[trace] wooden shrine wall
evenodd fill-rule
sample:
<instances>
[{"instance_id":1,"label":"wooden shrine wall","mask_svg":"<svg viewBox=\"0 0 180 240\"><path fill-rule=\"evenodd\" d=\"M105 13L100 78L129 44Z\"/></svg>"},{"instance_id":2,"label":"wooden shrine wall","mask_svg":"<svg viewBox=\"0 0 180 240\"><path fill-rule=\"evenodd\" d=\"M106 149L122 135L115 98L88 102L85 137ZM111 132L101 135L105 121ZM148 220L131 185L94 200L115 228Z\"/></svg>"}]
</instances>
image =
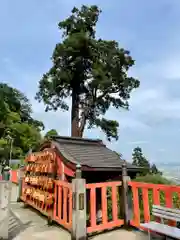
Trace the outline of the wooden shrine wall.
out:
<instances>
[{"instance_id":1,"label":"wooden shrine wall","mask_svg":"<svg viewBox=\"0 0 180 240\"><path fill-rule=\"evenodd\" d=\"M57 168L57 174L59 178L64 175L65 176L61 178L65 178L61 180L66 180L66 175L72 177L74 176L75 172L68 167L62 160L60 156L56 153L56 158L57 166L58 170Z\"/></svg>"}]
</instances>

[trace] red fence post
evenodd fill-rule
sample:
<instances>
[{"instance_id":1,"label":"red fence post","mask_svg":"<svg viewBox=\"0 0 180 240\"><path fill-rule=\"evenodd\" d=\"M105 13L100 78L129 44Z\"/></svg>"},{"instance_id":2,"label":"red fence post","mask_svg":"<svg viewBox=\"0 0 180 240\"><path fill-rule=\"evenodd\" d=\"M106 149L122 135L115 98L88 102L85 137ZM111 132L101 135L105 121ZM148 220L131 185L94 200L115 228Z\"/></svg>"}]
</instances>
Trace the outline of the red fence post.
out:
<instances>
[{"instance_id":1,"label":"red fence post","mask_svg":"<svg viewBox=\"0 0 180 240\"><path fill-rule=\"evenodd\" d=\"M10 172L10 179L12 183L18 184L18 181L17 170L10 170L11 174Z\"/></svg>"}]
</instances>

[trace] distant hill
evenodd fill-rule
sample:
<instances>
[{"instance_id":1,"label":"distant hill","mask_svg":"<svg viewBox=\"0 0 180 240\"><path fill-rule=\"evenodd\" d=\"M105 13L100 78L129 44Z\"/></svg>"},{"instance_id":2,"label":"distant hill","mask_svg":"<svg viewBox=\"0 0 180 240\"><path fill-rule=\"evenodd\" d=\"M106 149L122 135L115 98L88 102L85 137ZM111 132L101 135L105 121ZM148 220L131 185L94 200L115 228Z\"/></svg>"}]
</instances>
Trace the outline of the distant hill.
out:
<instances>
[{"instance_id":1,"label":"distant hill","mask_svg":"<svg viewBox=\"0 0 180 240\"><path fill-rule=\"evenodd\" d=\"M172 163L166 163L159 165L159 164L157 165L160 170L161 171L163 172L163 176L169 179L171 179L177 182L178 183L180 183L180 163L175 163L176 162Z\"/></svg>"}]
</instances>

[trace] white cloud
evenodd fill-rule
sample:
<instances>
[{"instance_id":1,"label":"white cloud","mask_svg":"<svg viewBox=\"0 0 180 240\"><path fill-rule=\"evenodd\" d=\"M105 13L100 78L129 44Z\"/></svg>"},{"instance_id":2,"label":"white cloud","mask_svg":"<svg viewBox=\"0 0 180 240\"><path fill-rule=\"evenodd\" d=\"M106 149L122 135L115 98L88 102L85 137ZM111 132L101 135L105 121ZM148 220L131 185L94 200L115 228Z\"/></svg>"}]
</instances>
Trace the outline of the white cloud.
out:
<instances>
[{"instance_id":1,"label":"white cloud","mask_svg":"<svg viewBox=\"0 0 180 240\"><path fill-rule=\"evenodd\" d=\"M137 114L136 115L140 114L142 116L146 116L146 118L149 117L149 120L154 118L154 120L163 119L180 119L180 98L173 98L173 96L170 96L168 92L168 85L166 89L163 85L163 87L152 88L146 89L148 88L143 88L138 90L133 94L131 99L130 102L130 110Z\"/></svg>"},{"instance_id":2,"label":"white cloud","mask_svg":"<svg viewBox=\"0 0 180 240\"><path fill-rule=\"evenodd\" d=\"M180 67L179 69L180 63L180 52L178 55L177 52L175 56L174 54L170 59L170 60L165 61L162 67L163 69L162 74L163 72L163 77L171 80L180 80Z\"/></svg>"},{"instance_id":3,"label":"white cloud","mask_svg":"<svg viewBox=\"0 0 180 240\"><path fill-rule=\"evenodd\" d=\"M163 148L159 148L158 151L161 152L165 152L167 150Z\"/></svg>"},{"instance_id":4,"label":"white cloud","mask_svg":"<svg viewBox=\"0 0 180 240\"><path fill-rule=\"evenodd\" d=\"M142 76L144 75L148 77L147 78L152 80L153 82L153 78L158 79L165 79L170 80L179 79L180 77L180 71L179 67L180 63L180 52L178 51L175 52L177 53L167 53L167 56L163 56L163 58L158 58L154 61L148 64L147 64L140 70L139 75ZM158 85L158 82L157 83Z\"/></svg>"},{"instance_id":5,"label":"white cloud","mask_svg":"<svg viewBox=\"0 0 180 240\"><path fill-rule=\"evenodd\" d=\"M126 143L129 145L139 145L148 144L149 142L144 140L141 140L137 141L132 141Z\"/></svg>"},{"instance_id":6,"label":"white cloud","mask_svg":"<svg viewBox=\"0 0 180 240\"><path fill-rule=\"evenodd\" d=\"M134 117L130 114L126 114L130 116L119 115L121 114L119 114L117 118L119 121L120 130L121 129L137 129L135 130L139 129L144 130L148 128L142 121L140 121Z\"/></svg>"},{"instance_id":7,"label":"white cloud","mask_svg":"<svg viewBox=\"0 0 180 240\"><path fill-rule=\"evenodd\" d=\"M153 88L139 88L133 93L131 98L130 101L130 105L132 105L132 107L139 107L140 105L144 107L148 107L144 105L147 103L152 102L154 102L158 100L156 99L164 98L165 93L162 90Z\"/></svg>"}]
</instances>

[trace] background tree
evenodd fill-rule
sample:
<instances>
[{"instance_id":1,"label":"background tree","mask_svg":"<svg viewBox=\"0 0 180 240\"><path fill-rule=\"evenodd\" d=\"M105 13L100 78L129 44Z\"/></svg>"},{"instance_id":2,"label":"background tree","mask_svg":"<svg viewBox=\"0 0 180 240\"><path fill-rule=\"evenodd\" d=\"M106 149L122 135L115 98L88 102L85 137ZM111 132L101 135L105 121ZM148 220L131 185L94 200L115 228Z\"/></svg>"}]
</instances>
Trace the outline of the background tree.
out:
<instances>
[{"instance_id":1,"label":"background tree","mask_svg":"<svg viewBox=\"0 0 180 240\"><path fill-rule=\"evenodd\" d=\"M132 161L133 165L137 165L136 166L144 168L142 171L141 175L145 175L149 173L150 173L151 169L149 161L146 159L142 152L142 149L139 147L135 147L137 148L134 148L132 155L133 163Z\"/></svg>"},{"instance_id":2,"label":"background tree","mask_svg":"<svg viewBox=\"0 0 180 240\"><path fill-rule=\"evenodd\" d=\"M139 147L135 147L137 148L134 148L132 155L133 162L132 163L137 166L140 167L144 168L144 169L140 175L152 174L155 175L162 175L162 171L161 173L157 168L155 164L152 164L152 167L146 157L144 155L141 148Z\"/></svg>"},{"instance_id":3,"label":"background tree","mask_svg":"<svg viewBox=\"0 0 180 240\"><path fill-rule=\"evenodd\" d=\"M119 123L113 120L109 120L103 117L111 106L117 109L123 108L127 110L129 106L128 101L132 90L139 87L139 81L127 75L129 68L134 65L134 61L131 57L129 51L120 48L117 42L113 40L96 39L96 26L101 10L96 6L92 6L88 7L83 5L80 9L74 7L69 17L58 24L59 28L63 32L62 36L63 42L56 44L52 57L53 66L42 78L39 83L39 90L36 95L36 99L45 103L45 111L62 109L69 110L69 107L66 101L70 97L72 102L71 113L71 136L82 137L85 127L91 128L95 126L101 128L104 132L109 140L114 139L118 140L118 129Z\"/></svg>"},{"instance_id":4,"label":"background tree","mask_svg":"<svg viewBox=\"0 0 180 240\"><path fill-rule=\"evenodd\" d=\"M17 89L11 87L4 83L0 83L0 107L1 111L0 112L0 116L1 130L3 130L3 126L5 126L7 122L5 121L9 121L16 120L13 118L19 118L18 120L23 122L27 122L29 124L33 125L41 130L45 129L44 128L44 124L41 122L32 118L32 107L29 101L26 96ZM3 132L0 133L3 135Z\"/></svg>"},{"instance_id":5,"label":"background tree","mask_svg":"<svg viewBox=\"0 0 180 240\"><path fill-rule=\"evenodd\" d=\"M54 129L49 130L45 135L44 138L47 139L51 137L52 136L58 136L58 132Z\"/></svg>"},{"instance_id":6,"label":"background tree","mask_svg":"<svg viewBox=\"0 0 180 240\"><path fill-rule=\"evenodd\" d=\"M155 164L152 164L151 169L151 173L153 174L157 174L162 175L162 172L159 171Z\"/></svg>"},{"instance_id":7,"label":"background tree","mask_svg":"<svg viewBox=\"0 0 180 240\"><path fill-rule=\"evenodd\" d=\"M25 95L18 90L7 85L8 84L0 83L0 143L0 162L4 159L8 159L10 156L10 148L12 151L12 158L16 159L23 158L30 148L36 148L39 144L41 140L41 134L40 132L44 127L43 123L34 119L31 114L32 114L32 109L28 99ZM13 139L12 150L11 147L11 143L9 140L9 138Z\"/></svg>"}]
</instances>

